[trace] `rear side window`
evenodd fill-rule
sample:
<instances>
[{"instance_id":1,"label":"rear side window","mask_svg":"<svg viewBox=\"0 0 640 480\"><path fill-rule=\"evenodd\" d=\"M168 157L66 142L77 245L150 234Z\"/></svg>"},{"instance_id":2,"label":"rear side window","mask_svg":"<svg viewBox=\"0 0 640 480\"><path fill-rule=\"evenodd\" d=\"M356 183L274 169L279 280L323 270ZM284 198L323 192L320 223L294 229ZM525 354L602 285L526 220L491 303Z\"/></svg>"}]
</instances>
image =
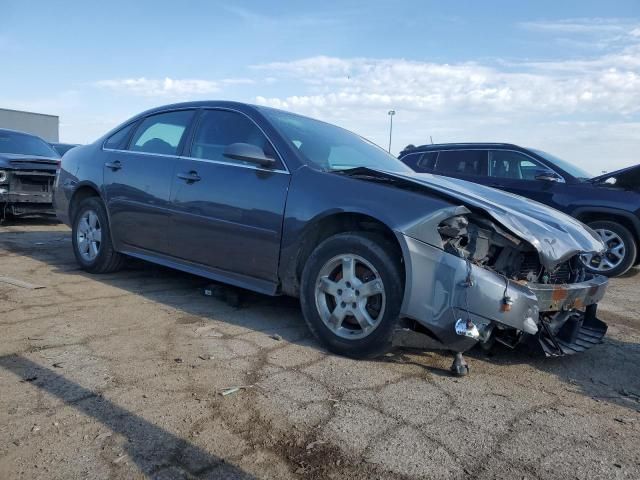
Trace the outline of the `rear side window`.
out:
<instances>
[{"instance_id":1,"label":"rear side window","mask_svg":"<svg viewBox=\"0 0 640 480\"><path fill-rule=\"evenodd\" d=\"M126 147L126 142L129 137L129 135L133 128L136 123L132 123L122 128L112 135L106 140L104 144L104 148L109 149L122 149Z\"/></svg>"},{"instance_id":2,"label":"rear side window","mask_svg":"<svg viewBox=\"0 0 640 480\"><path fill-rule=\"evenodd\" d=\"M190 157L245 164L251 163L228 158L223 155L225 148L229 145L235 143L246 143L260 147L268 157L276 158L274 149L264 134L249 118L239 113L223 110L205 110L202 115L195 133L191 150Z\"/></svg>"},{"instance_id":3,"label":"rear side window","mask_svg":"<svg viewBox=\"0 0 640 480\"><path fill-rule=\"evenodd\" d=\"M411 154L405 155L405 156L401 158L401 161L411 168L415 170L417 170L418 166L418 162L422 156L424 154L420 153L413 153Z\"/></svg>"},{"instance_id":4,"label":"rear side window","mask_svg":"<svg viewBox=\"0 0 640 480\"><path fill-rule=\"evenodd\" d=\"M463 175L481 176L487 174L487 151L481 150L451 150L447 151L441 151L438 156L435 168L436 173Z\"/></svg>"},{"instance_id":5,"label":"rear side window","mask_svg":"<svg viewBox=\"0 0 640 480\"><path fill-rule=\"evenodd\" d=\"M134 151L167 155L176 155L181 142L193 115L193 110L184 110L182 111L169 112L150 116L143 120L133 136L131 143L130 150Z\"/></svg>"},{"instance_id":6,"label":"rear side window","mask_svg":"<svg viewBox=\"0 0 640 480\"><path fill-rule=\"evenodd\" d=\"M402 157L402 162L414 170L418 172L432 172L434 168L436 160L439 152L435 151L421 153L421 152L416 153L412 153Z\"/></svg>"}]
</instances>

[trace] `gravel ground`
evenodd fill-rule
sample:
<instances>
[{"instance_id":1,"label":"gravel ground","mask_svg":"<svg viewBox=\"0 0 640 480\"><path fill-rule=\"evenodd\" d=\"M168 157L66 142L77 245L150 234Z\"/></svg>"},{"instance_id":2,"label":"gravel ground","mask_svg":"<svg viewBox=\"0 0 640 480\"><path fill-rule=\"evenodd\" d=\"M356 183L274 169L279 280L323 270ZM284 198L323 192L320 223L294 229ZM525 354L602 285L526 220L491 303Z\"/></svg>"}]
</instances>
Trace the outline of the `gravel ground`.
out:
<instances>
[{"instance_id":1,"label":"gravel ground","mask_svg":"<svg viewBox=\"0 0 640 480\"><path fill-rule=\"evenodd\" d=\"M640 479L640 375L634 368L640 364L640 269L613 281L599 313L611 325L605 343L579 356L547 360L521 352L500 352L490 357L475 353L466 356L473 370L470 377L455 380L446 373L452 358L443 354L396 351L379 361L356 361L327 354L310 336L294 299L264 297L220 288L212 298L202 294L204 279L136 262L120 273L94 276L81 272L74 261L67 226L34 220L0 226L0 274L46 287L32 290L0 283L0 478L78 479L83 478L348 478L611 479ZM231 387L243 387L223 395Z\"/></svg>"}]
</instances>

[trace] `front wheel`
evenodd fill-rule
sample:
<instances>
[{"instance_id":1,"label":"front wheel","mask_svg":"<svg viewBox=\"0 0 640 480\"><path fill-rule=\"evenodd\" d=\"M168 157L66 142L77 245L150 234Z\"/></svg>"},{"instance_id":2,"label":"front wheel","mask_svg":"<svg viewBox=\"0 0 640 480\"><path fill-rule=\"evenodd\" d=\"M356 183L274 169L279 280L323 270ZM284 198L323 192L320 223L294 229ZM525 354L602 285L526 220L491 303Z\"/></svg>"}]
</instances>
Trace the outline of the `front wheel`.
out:
<instances>
[{"instance_id":1,"label":"front wheel","mask_svg":"<svg viewBox=\"0 0 640 480\"><path fill-rule=\"evenodd\" d=\"M606 252L600 255L592 254L581 255L581 260L590 272L613 277L621 275L628 271L635 264L637 253L637 247L634 237L628 229L619 223L610 221L596 221L588 224L600 237L606 246Z\"/></svg>"},{"instance_id":2,"label":"front wheel","mask_svg":"<svg viewBox=\"0 0 640 480\"><path fill-rule=\"evenodd\" d=\"M393 334L400 312L403 296L403 286L400 256L396 248L382 236L359 232L336 234L318 245L307 261L302 274L301 289L301 304L304 317L311 331L329 350L342 355L363 358L380 356L390 348Z\"/></svg>"}]
</instances>

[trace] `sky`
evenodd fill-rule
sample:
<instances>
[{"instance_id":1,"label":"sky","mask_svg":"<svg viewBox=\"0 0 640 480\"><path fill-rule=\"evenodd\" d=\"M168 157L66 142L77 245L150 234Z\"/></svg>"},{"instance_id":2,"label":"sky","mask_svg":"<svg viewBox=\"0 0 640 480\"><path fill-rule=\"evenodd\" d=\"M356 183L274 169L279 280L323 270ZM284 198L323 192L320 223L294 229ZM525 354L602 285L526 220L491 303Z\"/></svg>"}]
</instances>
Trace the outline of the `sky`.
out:
<instances>
[{"instance_id":1,"label":"sky","mask_svg":"<svg viewBox=\"0 0 640 480\"><path fill-rule=\"evenodd\" d=\"M397 154L407 144L477 141L508 142L546 150L597 174L640 162L640 0L578 1L374 1L324 0L320 3L297 0L268 1L64 1L0 0L0 107L60 115L60 141L75 143L90 143L131 116L154 106L196 99L227 99L277 107L318 118L347 128L386 148L389 141L389 110L395 111L391 152Z\"/></svg>"}]
</instances>

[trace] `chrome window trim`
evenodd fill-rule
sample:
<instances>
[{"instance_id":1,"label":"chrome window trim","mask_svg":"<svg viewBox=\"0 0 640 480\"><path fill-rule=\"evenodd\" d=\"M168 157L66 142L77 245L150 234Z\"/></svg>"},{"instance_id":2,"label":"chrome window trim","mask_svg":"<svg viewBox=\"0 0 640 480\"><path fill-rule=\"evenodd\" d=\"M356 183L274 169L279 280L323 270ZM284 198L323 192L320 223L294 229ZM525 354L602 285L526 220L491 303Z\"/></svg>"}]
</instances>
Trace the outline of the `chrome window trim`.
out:
<instances>
[{"instance_id":1,"label":"chrome window trim","mask_svg":"<svg viewBox=\"0 0 640 480\"><path fill-rule=\"evenodd\" d=\"M200 158L188 156L179 156L178 159L198 161L201 162L232 166L273 173L282 173L290 175L290 173L288 170L278 169L272 169L261 167L257 165L245 164L232 161L226 161L207 159Z\"/></svg>"},{"instance_id":2,"label":"chrome window trim","mask_svg":"<svg viewBox=\"0 0 640 480\"><path fill-rule=\"evenodd\" d=\"M192 108L174 109L164 110L159 112L155 112L148 117L163 113L168 113L176 111L193 110L199 111L212 110L217 110L228 111L240 114L244 116L249 120L261 131L276 153L284 169L271 169L259 166L230 161L228 162L224 161L200 158L184 155L174 155L160 154L130 150L114 149L105 148L104 145L109 138L105 139L101 147L102 151L115 152L127 154L131 154L166 157L179 159L199 161L209 163L233 166L266 172L291 174L288 167L279 151L261 126L257 124L254 120L245 113L238 110L226 107L200 107ZM193 142L188 146L190 151Z\"/></svg>"},{"instance_id":3,"label":"chrome window trim","mask_svg":"<svg viewBox=\"0 0 640 480\"><path fill-rule=\"evenodd\" d=\"M502 177L491 177L489 170L490 165L489 158L489 153L492 151L506 151L516 153L523 155L527 157L537 164L541 164L541 162L537 159L525 152L520 151L511 149L483 148L458 148L456 149L426 150L422 153L435 152L440 153L450 151L475 151L482 150L487 152L487 177L496 178L504 178ZM566 179L556 171L554 169L543 164L546 168L556 174L559 178L559 183L566 183ZM440 174L437 170L438 161L437 160L434 166L434 174ZM515 179L520 180L529 181L523 179ZM482 175L478 175L476 176L482 177ZM438 158L439 161L439 155Z\"/></svg>"},{"instance_id":4,"label":"chrome window trim","mask_svg":"<svg viewBox=\"0 0 640 480\"><path fill-rule=\"evenodd\" d=\"M289 171L280 169L271 169L255 165L243 164L236 162L229 162L207 159L198 158L189 156L158 154L147 152L143 152L115 149L103 149L104 151L121 153L126 154L132 154L145 156L162 157L171 158L181 160L190 160L202 162L233 166L255 170L274 173L283 173L291 175Z\"/></svg>"},{"instance_id":5,"label":"chrome window trim","mask_svg":"<svg viewBox=\"0 0 640 480\"><path fill-rule=\"evenodd\" d=\"M177 159L181 157L178 155L172 155L155 153L138 151L127 150L117 149L111 149L103 148L102 151L113 152L117 152L127 154L132 154L145 156L164 157L171 158L175 158Z\"/></svg>"}]
</instances>

